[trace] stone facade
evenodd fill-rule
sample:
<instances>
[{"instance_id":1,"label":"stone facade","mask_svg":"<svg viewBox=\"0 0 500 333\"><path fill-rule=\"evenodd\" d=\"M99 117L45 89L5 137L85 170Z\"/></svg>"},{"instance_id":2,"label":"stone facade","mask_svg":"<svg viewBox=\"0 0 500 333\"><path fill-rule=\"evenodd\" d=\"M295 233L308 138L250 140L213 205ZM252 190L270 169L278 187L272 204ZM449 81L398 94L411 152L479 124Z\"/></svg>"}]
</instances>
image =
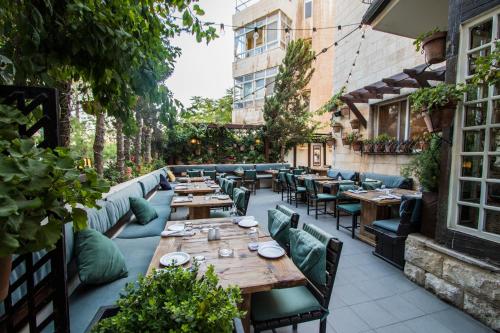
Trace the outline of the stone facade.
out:
<instances>
[{"instance_id":1,"label":"stone facade","mask_svg":"<svg viewBox=\"0 0 500 333\"><path fill-rule=\"evenodd\" d=\"M406 276L411 280L432 292L442 299L473 316L495 330L500 330L500 268L494 266L443 247L427 237L417 234L412 234L407 239L405 247L405 258L406 262L404 270Z\"/></svg>"}]
</instances>

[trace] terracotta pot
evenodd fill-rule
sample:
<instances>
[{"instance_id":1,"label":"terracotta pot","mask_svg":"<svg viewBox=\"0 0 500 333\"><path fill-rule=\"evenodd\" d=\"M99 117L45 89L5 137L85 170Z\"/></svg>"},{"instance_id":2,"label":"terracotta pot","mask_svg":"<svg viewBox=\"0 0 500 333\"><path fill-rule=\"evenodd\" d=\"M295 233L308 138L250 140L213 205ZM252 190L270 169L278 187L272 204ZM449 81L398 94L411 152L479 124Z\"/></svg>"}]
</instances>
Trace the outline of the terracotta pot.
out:
<instances>
[{"instance_id":1,"label":"terracotta pot","mask_svg":"<svg viewBox=\"0 0 500 333\"><path fill-rule=\"evenodd\" d=\"M353 151L354 151L358 152L362 150L362 143L361 141L357 141L353 143L352 146Z\"/></svg>"},{"instance_id":2,"label":"terracotta pot","mask_svg":"<svg viewBox=\"0 0 500 333\"><path fill-rule=\"evenodd\" d=\"M442 131L443 128L449 128L452 124L456 105L450 103L450 104L446 106L439 110L434 111L430 114L424 109L422 115L426 124L427 128L430 133Z\"/></svg>"},{"instance_id":3,"label":"terracotta pot","mask_svg":"<svg viewBox=\"0 0 500 333\"><path fill-rule=\"evenodd\" d=\"M2 301L7 297L9 290L9 278L11 273L12 261L12 256L8 256L4 257L0 257L0 301Z\"/></svg>"},{"instance_id":4,"label":"terracotta pot","mask_svg":"<svg viewBox=\"0 0 500 333\"><path fill-rule=\"evenodd\" d=\"M363 144L363 152L368 153L373 152L374 146L374 145L370 143L371 144Z\"/></svg>"},{"instance_id":5,"label":"terracotta pot","mask_svg":"<svg viewBox=\"0 0 500 333\"><path fill-rule=\"evenodd\" d=\"M385 152L388 153L392 153L396 152L397 146L397 142L389 142L385 143Z\"/></svg>"},{"instance_id":6,"label":"terracotta pot","mask_svg":"<svg viewBox=\"0 0 500 333\"><path fill-rule=\"evenodd\" d=\"M425 54L427 64L434 64L439 63L444 61L446 57L446 40L447 32L437 32L432 35L424 39L422 43L422 47Z\"/></svg>"},{"instance_id":7,"label":"terracotta pot","mask_svg":"<svg viewBox=\"0 0 500 333\"><path fill-rule=\"evenodd\" d=\"M341 112L342 116L348 116L350 111L349 107L345 106L341 108Z\"/></svg>"},{"instance_id":8,"label":"terracotta pot","mask_svg":"<svg viewBox=\"0 0 500 333\"><path fill-rule=\"evenodd\" d=\"M359 129L360 125L359 119L355 118L357 119L352 119L350 122L352 129Z\"/></svg>"},{"instance_id":9,"label":"terracotta pot","mask_svg":"<svg viewBox=\"0 0 500 333\"><path fill-rule=\"evenodd\" d=\"M424 235L431 238L435 237L436 226L437 222L437 216L436 212L438 211L438 193L432 192L425 192L425 190L422 194L422 200L421 223L420 232Z\"/></svg>"},{"instance_id":10,"label":"terracotta pot","mask_svg":"<svg viewBox=\"0 0 500 333\"><path fill-rule=\"evenodd\" d=\"M374 145L374 152L385 152L385 143L377 143L375 144Z\"/></svg>"},{"instance_id":11,"label":"terracotta pot","mask_svg":"<svg viewBox=\"0 0 500 333\"><path fill-rule=\"evenodd\" d=\"M333 132L336 133L340 133L343 127L341 126L343 125L337 124L333 126L332 125Z\"/></svg>"},{"instance_id":12,"label":"terracotta pot","mask_svg":"<svg viewBox=\"0 0 500 333\"><path fill-rule=\"evenodd\" d=\"M349 142L347 138L345 137L343 137L342 140L342 144L345 146L349 145Z\"/></svg>"}]
</instances>

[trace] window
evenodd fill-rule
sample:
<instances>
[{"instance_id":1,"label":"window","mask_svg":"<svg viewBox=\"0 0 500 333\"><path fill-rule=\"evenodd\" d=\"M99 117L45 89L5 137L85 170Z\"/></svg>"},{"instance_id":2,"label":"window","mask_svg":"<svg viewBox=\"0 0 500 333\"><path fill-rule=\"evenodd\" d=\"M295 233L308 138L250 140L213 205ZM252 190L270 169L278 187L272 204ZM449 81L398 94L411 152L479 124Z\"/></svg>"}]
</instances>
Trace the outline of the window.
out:
<instances>
[{"instance_id":1,"label":"window","mask_svg":"<svg viewBox=\"0 0 500 333\"><path fill-rule=\"evenodd\" d=\"M234 99L234 108L237 109L245 108L260 107L264 104L264 97L272 95L274 88L274 81L277 74L277 67L267 69L235 78Z\"/></svg>"},{"instance_id":2,"label":"window","mask_svg":"<svg viewBox=\"0 0 500 333\"><path fill-rule=\"evenodd\" d=\"M259 19L248 24L244 27L240 28L235 31L235 57L241 59L260 54L284 44L279 41L283 40L285 34L284 29L291 26L291 21L281 12ZM283 30L279 29L280 25Z\"/></svg>"},{"instance_id":3,"label":"window","mask_svg":"<svg viewBox=\"0 0 500 333\"><path fill-rule=\"evenodd\" d=\"M304 4L304 17L307 19L312 17L312 0L306 0Z\"/></svg>"},{"instance_id":4,"label":"window","mask_svg":"<svg viewBox=\"0 0 500 333\"><path fill-rule=\"evenodd\" d=\"M416 114L410 112L407 101L407 99L379 105L375 111L375 135L386 134L399 140L414 139L423 135L427 130L424 120Z\"/></svg>"},{"instance_id":5,"label":"window","mask_svg":"<svg viewBox=\"0 0 500 333\"><path fill-rule=\"evenodd\" d=\"M456 119L456 131L454 139L454 158L452 168L452 177L448 227L492 241L500 242L500 95L497 87L483 86L467 92L463 105L459 107ZM495 12L477 19L463 26L461 32L460 50L458 66L458 82L466 82L473 75L475 70L474 61L477 57L489 54L495 47L495 40L499 38L499 19L500 9Z\"/></svg>"}]
</instances>

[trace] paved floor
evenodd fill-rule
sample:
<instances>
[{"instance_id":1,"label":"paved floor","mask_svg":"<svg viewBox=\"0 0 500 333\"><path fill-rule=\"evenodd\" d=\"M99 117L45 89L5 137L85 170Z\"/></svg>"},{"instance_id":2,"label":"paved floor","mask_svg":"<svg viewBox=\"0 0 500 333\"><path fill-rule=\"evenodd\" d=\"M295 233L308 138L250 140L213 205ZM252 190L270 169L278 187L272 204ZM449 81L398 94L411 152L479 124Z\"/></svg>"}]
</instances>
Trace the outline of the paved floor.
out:
<instances>
[{"instance_id":1,"label":"paved floor","mask_svg":"<svg viewBox=\"0 0 500 333\"><path fill-rule=\"evenodd\" d=\"M341 258L330 304L327 333L349 333L366 332L389 333L446 333L455 332L459 333L492 332L487 327L461 311L443 302L432 294L405 278L404 273L373 255L371 247L360 241L351 239L347 231L336 231L334 218L330 216L319 216L317 221L313 215L307 216L305 205L299 205L299 208L292 207L300 216L300 223L310 223L319 226L344 242ZM281 203L281 196L267 189L258 190L257 195L252 194L247 215L253 215L265 228L267 224L267 210ZM319 331L319 321L300 325L297 332L306 333ZM277 330L277 332L292 332L292 327ZM345 218L345 223L348 224L349 219Z\"/></svg>"}]
</instances>

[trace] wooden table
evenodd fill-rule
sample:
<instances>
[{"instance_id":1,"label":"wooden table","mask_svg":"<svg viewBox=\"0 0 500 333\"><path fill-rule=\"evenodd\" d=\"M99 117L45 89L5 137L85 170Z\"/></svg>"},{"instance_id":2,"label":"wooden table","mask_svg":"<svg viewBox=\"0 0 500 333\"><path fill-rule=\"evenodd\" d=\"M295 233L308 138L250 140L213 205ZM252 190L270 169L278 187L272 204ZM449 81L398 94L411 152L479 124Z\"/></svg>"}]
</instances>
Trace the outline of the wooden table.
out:
<instances>
[{"instance_id":1,"label":"wooden table","mask_svg":"<svg viewBox=\"0 0 500 333\"><path fill-rule=\"evenodd\" d=\"M318 173L320 175L326 175L328 170L329 170L329 167L323 166L314 166L309 168L311 172Z\"/></svg>"},{"instance_id":2,"label":"wooden table","mask_svg":"<svg viewBox=\"0 0 500 333\"><path fill-rule=\"evenodd\" d=\"M191 181L192 182L203 182L205 179L205 177L177 177L176 180L181 183L187 183L190 179ZM208 176L207 178L209 178Z\"/></svg>"},{"instance_id":3,"label":"wooden table","mask_svg":"<svg viewBox=\"0 0 500 333\"><path fill-rule=\"evenodd\" d=\"M361 204L360 227L360 231L358 237L361 240L375 247L375 237L363 228L367 225L371 225L373 221L390 218L390 206L399 205L401 201L400 199L392 199L376 200L375 198L385 194L384 192L374 190L370 190L365 193L359 193L359 194L346 191L342 193L352 198L360 200ZM398 189L392 189L391 193L399 196L406 195L414 195L416 192L412 190Z\"/></svg>"},{"instance_id":4,"label":"wooden table","mask_svg":"<svg viewBox=\"0 0 500 333\"><path fill-rule=\"evenodd\" d=\"M302 174L304 175L299 175L297 178L302 181L303 181L306 179L311 179L317 181L323 181L332 180L334 179L325 175L307 174Z\"/></svg>"},{"instance_id":5,"label":"wooden table","mask_svg":"<svg viewBox=\"0 0 500 333\"><path fill-rule=\"evenodd\" d=\"M243 301L239 308L248 312L243 320L243 324L246 332L250 332L250 320L251 298L252 293L279 288L288 287L306 284L307 280L301 272L286 255L278 259L268 260L258 255L256 251L250 251L247 245L249 241L248 233L249 229L242 228L232 222L230 218L211 219L180 221L168 221L167 227L172 224L191 222L196 235L188 237L169 237L161 239L148 269L148 275L155 268L160 268L160 258L167 253L177 251L187 252L192 257L199 255L205 256L205 262L200 265L200 273L206 271L208 265L214 265L221 286L226 287L230 285L237 285L242 291ZM206 233L202 233L200 229L214 224L221 229L221 241L213 241L208 242ZM235 252L232 258L219 258L218 251L221 242L226 241ZM266 232L259 227L259 243L272 240Z\"/></svg>"},{"instance_id":6,"label":"wooden table","mask_svg":"<svg viewBox=\"0 0 500 333\"><path fill-rule=\"evenodd\" d=\"M194 182L196 183L192 183L186 187L182 185L177 185L174 190L174 192L180 195L185 195L192 194L195 196L199 195L203 195L211 193L214 193L217 189L221 189L220 188L219 186L215 187L211 187L211 185L216 185L215 183L211 184L207 184L204 182ZM177 187L181 186L181 188Z\"/></svg>"},{"instance_id":7,"label":"wooden table","mask_svg":"<svg viewBox=\"0 0 500 333\"><path fill-rule=\"evenodd\" d=\"M189 219L205 219L210 217L210 209L220 207L231 207L233 203L232 199L228 199L222 200L215 198L210 197L207 201L204 196L193 196L192 201L175 202L176 197L172 200L171 207L176 208L187 207L189 210Z\"/></svg>"}]
</instances>

